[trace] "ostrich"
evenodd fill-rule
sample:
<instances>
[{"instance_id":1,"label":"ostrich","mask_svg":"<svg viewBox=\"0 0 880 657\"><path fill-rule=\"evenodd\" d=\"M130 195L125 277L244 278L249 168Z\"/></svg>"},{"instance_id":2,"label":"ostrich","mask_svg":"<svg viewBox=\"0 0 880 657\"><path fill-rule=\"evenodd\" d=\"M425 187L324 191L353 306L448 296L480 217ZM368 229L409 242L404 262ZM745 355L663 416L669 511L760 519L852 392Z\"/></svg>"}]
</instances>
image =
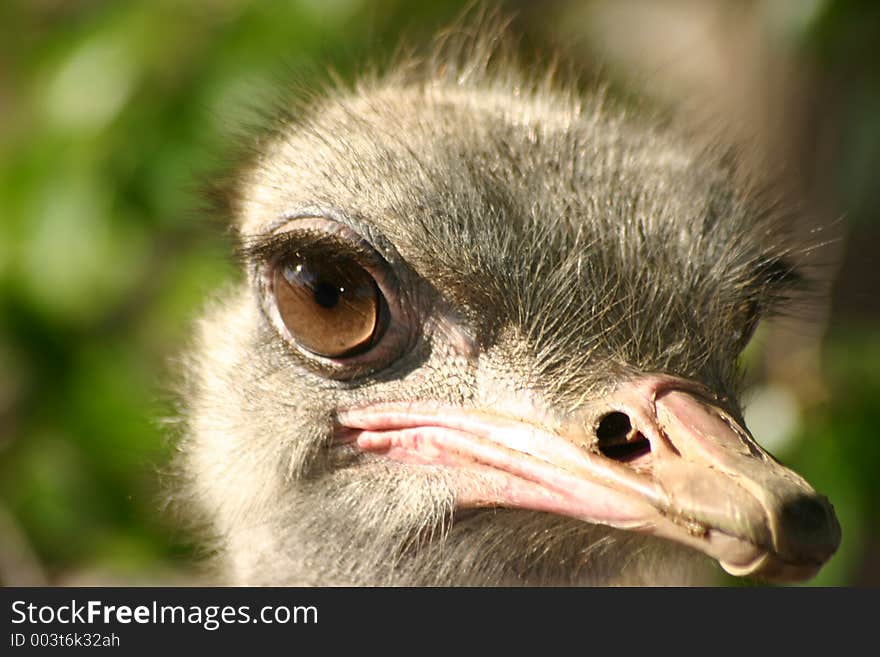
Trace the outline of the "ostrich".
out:
<instances>
[{"instance_id":1,"label":"ostrich","mask_svg":"<svg viewBox=\"0 0 880 657\"><path fill-rule=\"evenodd\" d=\"M738 401L738 358L759 319L780 311L804 281L779 213L725 151L654 119L628 115L598 94L585 96L555 79L533 80L489 39L446 43L435 55L290 110L224 189L224 208L240 238L244 281L219 295L198 325L195 347L187 364L186 433L181 443L182 503L204 523L222 582L261 585L621 585L705 583L716 563L734 575L784 582L811 578L835 551L841 534L831 505L802 479L763 450L746 428Z\"/></svg>"}]
</instances>

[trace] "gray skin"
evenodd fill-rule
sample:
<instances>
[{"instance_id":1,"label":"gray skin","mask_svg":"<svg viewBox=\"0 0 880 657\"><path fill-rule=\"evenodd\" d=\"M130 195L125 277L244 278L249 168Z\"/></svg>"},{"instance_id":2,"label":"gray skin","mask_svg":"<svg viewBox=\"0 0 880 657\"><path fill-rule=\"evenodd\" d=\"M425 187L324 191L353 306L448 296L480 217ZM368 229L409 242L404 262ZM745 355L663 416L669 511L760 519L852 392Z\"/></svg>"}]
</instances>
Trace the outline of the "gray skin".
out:
<instances>
[{"instance_id":1,"label":"gray skin","mask_svg":"<svg viewBox=\"0 0 880 657\"><path fill-rule=\"evenodd\" d=\"M596 426L617 392L647 376L665 375L703 387L727 425L741 425L737 361L757 318L778 312L796 290L798 249L786 234L783 220L737 169L730 154L621 111L597 96L583 97L555 82L531 82L506 63L487 67L480 51L449 60L430 60L291 109L230 184L226 208L242 242L245 280L218 295L201 320L189 360L179 502L208 535L218 582L263 585L330 585L689 584L709 582L718 555L698 543L710 531L690 516L689 535L658 537L655 531L499 503L463 504L459 474L470 466L405 462L342 440L345 410L382 402L417 402L517 418L561 435L578 425L578 447L605 467L595 439ZM312 356L279 322L271 291L271 267L316 234L340 232L358 236L378 257L379 284L389 307L388 329L374 347L352 360ZM750 455L778 474L754 476L780 503L809 498L814 522L786 521L783 534L820 534L809 572L769 578L797 579L810 575L835 549L840 533L829 506L802 481L753 446ZM661 448L653 436L642 470L660 470ZM739 509L727 504L725 514L739 518ZM675 517L674 503L661 515ZM308 238L296 229L312 225Z\"/></svg>"}]
</instances>

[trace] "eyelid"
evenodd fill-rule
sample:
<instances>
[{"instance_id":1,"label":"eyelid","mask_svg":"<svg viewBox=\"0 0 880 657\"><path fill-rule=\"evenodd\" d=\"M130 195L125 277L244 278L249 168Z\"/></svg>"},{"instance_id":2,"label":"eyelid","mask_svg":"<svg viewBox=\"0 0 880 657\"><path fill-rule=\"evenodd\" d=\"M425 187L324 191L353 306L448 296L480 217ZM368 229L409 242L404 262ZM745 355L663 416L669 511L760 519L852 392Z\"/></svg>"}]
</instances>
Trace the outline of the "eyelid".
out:
<instances>
[{"instance_id":1,"label":"eyelid","mask_svg":"<svg viewBox=\"0 0 880 657\"><path fill-rule=\"evenodd\" d=\"M269 263L291 254L300 249L325 249L329 255L341 251L356 258L366 266L374 266L387 263L363 237L347 226L336 221L315 217L293 219L278 227L268 234L242 238L239 254L248 263L259 265Z\"/></svg>"}]
</instances>

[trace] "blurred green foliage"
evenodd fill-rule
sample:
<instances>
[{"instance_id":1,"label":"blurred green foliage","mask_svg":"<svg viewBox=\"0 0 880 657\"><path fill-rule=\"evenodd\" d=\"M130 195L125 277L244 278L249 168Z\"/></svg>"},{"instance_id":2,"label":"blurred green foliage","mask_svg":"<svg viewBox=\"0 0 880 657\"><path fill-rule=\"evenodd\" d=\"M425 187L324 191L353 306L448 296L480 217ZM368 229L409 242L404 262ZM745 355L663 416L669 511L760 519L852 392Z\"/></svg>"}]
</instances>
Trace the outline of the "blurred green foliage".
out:
<instances>
[{"instance_id":1,"label":"blurred green foliage","mask_svg":"<svg viewBox=\"0 0 880 657\"><path fill-rule=\"evenodd\" d=\"M236 130L228 113L270 89L284 66L307 84L329 64L347 77L368 58L380 59L395 49L402 31L414 42L452 20L464 3L345 0L304 0L283 2L135 0L131 2L14 0L0 4L0 536L0 577L8 583L134 581L165 583L186 579L192 550L187 537L163 514L162 471L173 450L173 433L162 420L174 417L173 359L185 346L191 320L211 292L236 275L224 230L198 211L197 183L217 167L215 159ZM825 584L880 583L880 476L880 442L875 439L880 420L880 339L874 318L832 327L825 354L831 403L810 413L801 437L783 457L832 498L842 518L845 540L841 553L817 581ZM850 105L856 120L853 154L845 163L861 183L853 195L876 183L876 152L864 149L880 130L877 87L866 86ZM813 56L833 58L861 25L858 9L845 2L825 2L826 10L801 30Z\"/></svg>"}]
</instances>

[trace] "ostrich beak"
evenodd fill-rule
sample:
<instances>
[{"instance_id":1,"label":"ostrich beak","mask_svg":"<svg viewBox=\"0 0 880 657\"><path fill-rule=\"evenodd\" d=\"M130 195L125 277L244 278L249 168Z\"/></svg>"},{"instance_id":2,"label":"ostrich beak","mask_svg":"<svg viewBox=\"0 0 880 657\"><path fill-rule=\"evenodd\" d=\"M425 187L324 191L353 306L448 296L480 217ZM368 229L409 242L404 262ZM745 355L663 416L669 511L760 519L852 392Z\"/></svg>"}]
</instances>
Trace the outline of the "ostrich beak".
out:
<instances>
[{"instance_id":1,"label":"ostrich beak","mask_svg":"<svg viewBox=\"0 0 880 657\"><path fill-rule=\"evenodd\" d=\"M579 412L576 417L552 427L525 414L512 416L485 409L449 408L428 403L384 404L339 412L340 433L360 448L404 463L445 467L454 482L459 507L502 506L563 514L586 521L656 535L687 545L715 558L728 573L782 582L811 578L839 546L840 528L831 505L797 474L781 465L758 445L745 428L696 383L665 376L647 376L624 385Z\"/></svg>"}]
</instances>

